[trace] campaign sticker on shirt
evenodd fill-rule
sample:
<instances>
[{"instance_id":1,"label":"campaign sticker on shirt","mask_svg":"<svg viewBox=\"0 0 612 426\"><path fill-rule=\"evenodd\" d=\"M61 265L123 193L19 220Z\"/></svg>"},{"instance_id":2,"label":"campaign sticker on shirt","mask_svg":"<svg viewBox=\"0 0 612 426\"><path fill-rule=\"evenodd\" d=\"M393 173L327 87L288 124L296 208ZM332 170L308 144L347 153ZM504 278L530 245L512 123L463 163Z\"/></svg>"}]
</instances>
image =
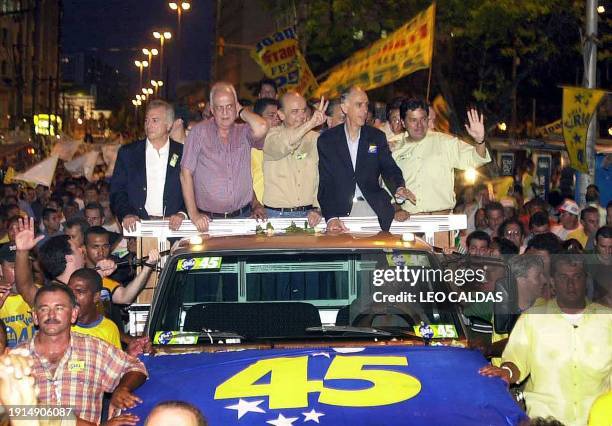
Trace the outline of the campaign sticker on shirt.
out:
<instances>
[{"instance_id":1,"label":"campaign sticker on shirt","mask_svg":"<svg viewBox=\"0 0 612 426\"><path fill-rule=\"evenodd\" d=\"M369 153L377 153L377 145L369 145L368 152Z\"/></svg>"},{"instance_id":2,"label":"campaign sticker on shirt","mask_svg":"<svg viewBox=\"0 0 612 426\"><path fill-rule=\"evenodd\" d=\"M296 153L295 158L298 160L302 160L306 158L307 157L307 153Z\"/></svg>"},{"instance_id":3,"label":"campaign sticker on shirt","mask_svg":"<svg viewBox=\"0 0 612 426\"><path fill-rule=\"evenodd\" d=\"M220 269L222 264L222 257L203 257L199 258L194 258L180 259L177 263L177 271L201 270L212 269Z\"/></svg>"},{"instance_id":4,"label":"campaign sticker on shirt","mask_svg":"<svg viewBox=\"0 0 612 426\"><path fill-rule=\"evenodd\" d=\"M436 324L434 325L429 325L428 328L433 332L433 336L429 337L434 339L453 338L458 338L458 333L457 333L455 325L451 324ZM415 333L418 337L423 337L421 327L420 325L414 325L413 329Z\"/></svg>"},{"instance_id":5,"label":"campaign sticker on shirt","mask_svg":"<svg viewBox=\"0 0 612 426\"><path fill-rule=\"evenodd\" d=\"M199 332L190 332L168 331L159 331L154 334L153 344L166 345L193 344L197 344Z\"/></svg>"},{"instance_id":6,"label":"campaign sticker on shirt","mask_svg":"<svg viewBox=\"0 0 612 426\"><path fill-rule=\"evenodd\" d=\"M171 167L175 167L177 163L178 159L178 155L177 154L173 154L172 158L171 156L170 165Z\"/></svg>"},{"instance_id":7,"label":"campaign sticker on shirt","mask_svg":"<svg viewBox=\"0 0 612 426\"><path fill-rule=\"evenodd\" d=\"M74 360L70 360L68 364L68 370L71 372L81 372L85 370L85 363L84 361Z\"/></svg>"}]
</instances>

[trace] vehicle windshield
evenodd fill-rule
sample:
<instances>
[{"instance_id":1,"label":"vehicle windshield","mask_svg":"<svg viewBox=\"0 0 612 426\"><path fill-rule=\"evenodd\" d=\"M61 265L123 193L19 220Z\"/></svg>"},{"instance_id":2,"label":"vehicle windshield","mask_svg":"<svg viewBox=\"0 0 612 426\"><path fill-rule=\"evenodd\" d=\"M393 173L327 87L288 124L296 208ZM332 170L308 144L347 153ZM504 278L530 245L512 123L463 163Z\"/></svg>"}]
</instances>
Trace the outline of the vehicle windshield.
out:
<instances>
[{"instance_id":1,"label":"vehicle windshield","mask_svg":"<svg viewBox=\"0 0 612 426\"><path fill-rule=\"evenodd\" d=\"M435 257L425 251L341 251L298 252L207 253L173 258L167 266L148 333L155 343L166 344L233 342L233 343L274 339L331 339L363 336L420 338L420 327L428 325L434 328L436 338L460 338L464 336L456 304L434 299L422 299L421 293L447 292L449 287L440 274L430 273L439 269Z\"/></svg>"}]
</instances>

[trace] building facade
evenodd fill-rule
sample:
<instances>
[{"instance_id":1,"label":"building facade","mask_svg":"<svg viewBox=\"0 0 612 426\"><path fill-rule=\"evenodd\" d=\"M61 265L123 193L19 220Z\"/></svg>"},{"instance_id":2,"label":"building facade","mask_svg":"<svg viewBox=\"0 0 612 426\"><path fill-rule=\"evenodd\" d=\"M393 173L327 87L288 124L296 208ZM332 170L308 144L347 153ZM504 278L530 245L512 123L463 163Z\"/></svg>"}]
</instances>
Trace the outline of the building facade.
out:
<instances>
[{"instance_id":1,"label":"building facade","mask_svg":"<svg viewBox=\"0 0 612 426\"><path fill-rule=\"evenodd\" d=\"M29 130L33 123L33 117L37 114L57 114L59 110L58 97L60 85L59 62L59 41L61 18L61 0L0 0L0 134L6 134L18 129Z\"/></svg>"}]
</instances>

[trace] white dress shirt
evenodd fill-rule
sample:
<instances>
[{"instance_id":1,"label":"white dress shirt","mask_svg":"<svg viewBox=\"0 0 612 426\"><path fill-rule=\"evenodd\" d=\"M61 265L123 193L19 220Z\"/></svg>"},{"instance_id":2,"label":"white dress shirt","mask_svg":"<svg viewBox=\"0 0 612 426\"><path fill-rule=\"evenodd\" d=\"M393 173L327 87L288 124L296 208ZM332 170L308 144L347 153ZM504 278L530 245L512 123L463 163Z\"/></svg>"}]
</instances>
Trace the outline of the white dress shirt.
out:
<instances>
[{"instance_id":1,"label":"white dress shirt","mask_svg":"<svg viewBox=\"0 0 612 426\"><path fill-rule=\"evenodd\" d=\"M356 167L357 156L360 137L361 128L360 127L355 139L351 139L349 132L345 123L344 129L348 147L354 171L355 171ZM354 197L363 197L362 192L356 183L355 193Z\"/></svg>"},{"instance_id":2,"label":"white dress shirt","mask_svg":"<svg viewBox=\"0 0 612 426\"><path fill-rule=\"evenodd\" d=\"M148 214L152 216L165 216L163 201L164 190L169 153L170 144L168 140L162 148L158 151L147 138L146 145L146 167L147 195L145 204L145 208Z\"/></svg>"}]
</instances>

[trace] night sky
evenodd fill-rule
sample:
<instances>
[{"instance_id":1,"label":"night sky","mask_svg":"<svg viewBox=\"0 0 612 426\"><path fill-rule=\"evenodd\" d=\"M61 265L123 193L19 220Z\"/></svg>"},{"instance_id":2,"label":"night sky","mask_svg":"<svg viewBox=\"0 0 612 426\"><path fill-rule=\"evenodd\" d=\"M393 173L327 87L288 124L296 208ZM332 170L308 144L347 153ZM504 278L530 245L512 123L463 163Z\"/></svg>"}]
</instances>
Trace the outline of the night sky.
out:
<instances>
[{"instance_id":1,"label":"night sky","mask_svg":"<svg viewBox=\"0 0 612 426\"><path fill-rule=\"evenodd\" d=\"M120 72L130 77L133 87L138 85L138 69L133 63L135 59L143 59L142 47L159 47L159 41L153 38L152 31L161 29L171 30L173 38L165 46L165 64L171 65L171 58L174 53L176 38L177 14L169 9L167 0L63 0L64 12L62 30L62 53L94 52L98 49L99 57L105 62L119 69ZM211 0L190 0L192 9L182 15L182 48L181 81L207 80L210 72L211 42L214 37L213 16L215 3ZM159 63L154 60L154 70L158 69ZM120 51L108 51L116 48Z\"/></svg>"}]
</instances>

